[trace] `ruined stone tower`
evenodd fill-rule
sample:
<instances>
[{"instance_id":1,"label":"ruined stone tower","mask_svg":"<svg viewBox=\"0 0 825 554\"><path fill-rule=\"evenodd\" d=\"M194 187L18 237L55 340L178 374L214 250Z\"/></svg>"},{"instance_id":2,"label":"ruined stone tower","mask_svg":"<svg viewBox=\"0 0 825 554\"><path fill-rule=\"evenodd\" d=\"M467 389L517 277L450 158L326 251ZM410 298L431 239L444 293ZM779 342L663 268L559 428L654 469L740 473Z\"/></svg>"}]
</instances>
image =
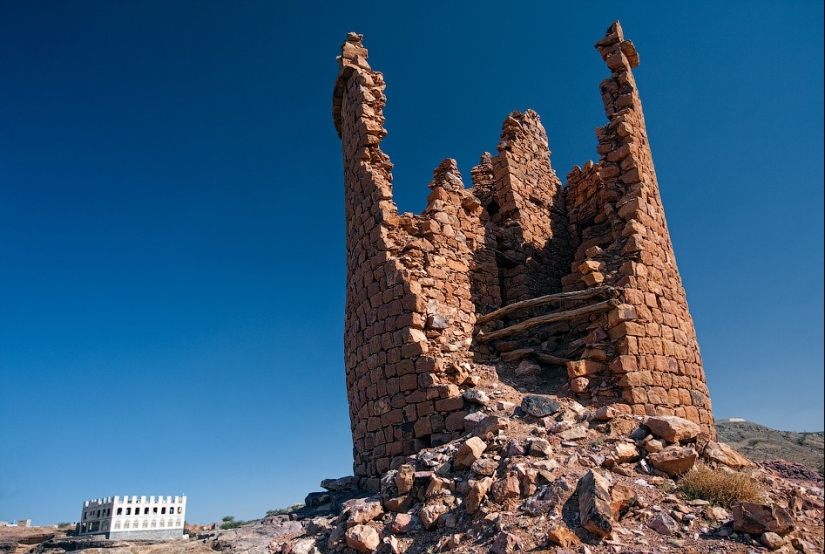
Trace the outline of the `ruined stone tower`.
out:
<instances>
[{"instance_id":1,"label":"ruined stone tower","mask_svg":"<svg viewBox=\"0 0 825 554\"><path fill-rule=\"evenodd\" d=\"M407 454L460 437L468 408L462 392L509 368L508 362L528 361L543 372L567 372L567 391L590 404L627 404L635 415L678 415L701 424L714 436L711 406L694 330L665 221L640 102L631 69L638 65L638 55L616 22L596 45L612 75L600 84L608 123L597 131L599 162L573 168L564 186L551 167L547 136L535 111L513 112L504 122L497 155L484 154L471 172L473 186L466 189L454 160L447 159L435 169L427 207L421 215L399 214L392 197L392 163L380 147L384 132L384 76L370 68L360 35L351 33L343 45L333 97L333 120L343 145L347 238L347 293L345 323L345 366L354 448L354 469L356 476L378 476Z\"/></svg>"}]
</instances>

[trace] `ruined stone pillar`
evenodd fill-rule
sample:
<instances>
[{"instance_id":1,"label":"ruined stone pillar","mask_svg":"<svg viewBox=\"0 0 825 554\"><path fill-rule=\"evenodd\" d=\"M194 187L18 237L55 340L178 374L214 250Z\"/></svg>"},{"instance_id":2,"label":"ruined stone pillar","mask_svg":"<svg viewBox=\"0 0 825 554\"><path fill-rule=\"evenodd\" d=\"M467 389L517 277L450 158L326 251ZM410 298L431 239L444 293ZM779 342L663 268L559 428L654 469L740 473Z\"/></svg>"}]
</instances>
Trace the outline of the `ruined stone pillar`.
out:
<instances>
[{"instance_id":1,"label":"ruined stone pillar","mask_svg":"<svg viewBox=\"0 0 825 554\"><path fill-rule=\"evenodd\" d=\"M623 305L608 313L607 332L618 353L608 366L617 381L623 398L637 414L682 416L701 424L715 437L711 406L693 323L689 311L666 222L648 140L641 103L632 70L640 61L632 42L624 39L620 25L616 21L596 46L611 71L611 77L602 82L600 87L609 123L597 130L599 162L575 169L569 174L567 204L576 251L571 274L564 278L565 290L573 290L605 284L620 286Z\"/></svg>"}]
</instances>

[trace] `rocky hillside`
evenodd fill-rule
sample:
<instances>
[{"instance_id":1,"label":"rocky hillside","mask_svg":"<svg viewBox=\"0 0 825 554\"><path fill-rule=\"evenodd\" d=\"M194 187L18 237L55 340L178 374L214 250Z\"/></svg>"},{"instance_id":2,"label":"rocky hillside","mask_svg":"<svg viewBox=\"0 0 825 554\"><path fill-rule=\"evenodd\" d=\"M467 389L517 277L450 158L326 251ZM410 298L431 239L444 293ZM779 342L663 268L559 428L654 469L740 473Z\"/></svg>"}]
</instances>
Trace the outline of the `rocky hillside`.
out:
<instances>
[{"instance_id":1,"label":"rocky hillside","mask_svg":"<svg viewBox=\"0 0 825 554\"><path fill-rule=\"evenodd\" d=\"M693 552L706 554L771 552L823 552L823 481L817 473L790 462L753 463L721 442L712 441L695 423L673 416L642 417L630 415L626 405L584 406L569 398L518 391L500 382L485 382L464 397L477 406L464 420L465 433L460 439L421 451L374 481L348 477L323 480L321 491L308 494L305 507L286 515L276 515L233 529L206 531L178 543L128 543L57 536L0 541L0 552L15 554L59 554L81 550L89 554L202 554L213 550L231 554L318 554L325 553L432 554L436 552L509 554L521 551L591 554ZM715 479L701 484L705 493L695 494L685 484L703 468ZM733 490L733 496L708 495Z\"/></svg>"},{"instance_id":2,"label":"rocky hillside","mask_svg":"<svg viewBox=\"0 0 825 554\"><path fill-rule=\"evenodd\" d=\"M777 459L784 459L799 463L817 471L822 475L825 458L825 444L823 440L825 434L821 431L801 433L774 430L749 421L723 421L716 424L719 441L726 443L742 454L752 460L757 461Z\"/></svg>"}]
</instances>

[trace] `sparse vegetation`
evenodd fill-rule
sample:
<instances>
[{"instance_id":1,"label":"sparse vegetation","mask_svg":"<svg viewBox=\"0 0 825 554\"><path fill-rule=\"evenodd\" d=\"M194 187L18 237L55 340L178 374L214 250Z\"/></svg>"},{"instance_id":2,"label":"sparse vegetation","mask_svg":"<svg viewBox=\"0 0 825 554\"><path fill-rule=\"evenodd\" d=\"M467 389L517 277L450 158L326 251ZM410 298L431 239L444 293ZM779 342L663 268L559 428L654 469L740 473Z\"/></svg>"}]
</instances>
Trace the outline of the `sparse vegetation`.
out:
<instances>
[{"instance_id":1,"label":"sparse vegetation","mask_svg":"<svg viewBox=\"0 0 825 554\"><path fill-rule=\"evenodd\" d=\"M267 517L279 515L283 515L291 513L296 511L304 507L304 504L298 503L286 508L283 508L272 510L267 511L266 514Z\"/></svg>"},{"instance_id":2,"label":"sparse vegetation","mask_svg":"<svg viewBox=\"0 0 825 554\"><path fill-rule=\"evenodd\" d=\"M764 498L764 493L758 481L745 473L711 468L703 465L699 465L683 476L679 483L678 488L690 499L701 499L727 508L739 502L761 502Z\"/></svg>"},{"instance_id":3,"label":"sparse vegetation","mask_svg":"<svg viewBox=\"0 0 825 554\"><path fill-rule=\"evenodd\" d=\"M62 529L63 528L70 527L72 524L68 522L59 522L57 525L57 527Z\"/></svg>"},{"instance_id":4,"label":"sparse vegetation","mask_svg":"<svg viewBox=\"0 0 825 554\"><path fill-rule=\"evenodd\" d=\"M237 528L247 522L239 521L235 520L234 516L226 516L222 518L222 523L220 527L222 529L232 529Z\"/></svg>"}]
</instances>

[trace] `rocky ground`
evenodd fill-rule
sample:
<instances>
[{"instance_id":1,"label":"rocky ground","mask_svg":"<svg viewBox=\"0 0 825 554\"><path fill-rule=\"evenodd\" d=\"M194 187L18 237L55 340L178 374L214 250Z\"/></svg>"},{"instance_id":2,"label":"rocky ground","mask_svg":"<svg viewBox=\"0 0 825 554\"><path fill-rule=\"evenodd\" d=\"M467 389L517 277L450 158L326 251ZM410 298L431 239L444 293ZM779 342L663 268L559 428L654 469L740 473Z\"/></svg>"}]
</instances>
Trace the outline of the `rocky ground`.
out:
<instances>
[{"instance_id":1,"label":"rocky ground","mask_svg":"<svg viewBox=\"0 0 825 554\"><path fill-rule=\"evenodd\" d=\"M188 540L174 543L85 541L63 536L29 538L10 547L0 529L0 553L60 554L76 550L141 554L218 552L255 554L340 552L421 553L439 552L503 554L516 551L598 553L664 552L733 553L764 552L823 552L823 481L819 474L792 462L753 463L722 443L712 441L694 424L676 417L632 417L622 405L587 408L569 398L519 391L502 382L487 382L465 396L478 408L464 419L467 432L461 439L414 454L379 480L364 481L351 477L322 481L324 490L307 495L306 507L286 515L273 516L236 529L204 531ZM699 499L689 499L679 488L681 474L699 465L753 476L763 493L753 502L721 506Z\"/></svg>"}]
</instances>

